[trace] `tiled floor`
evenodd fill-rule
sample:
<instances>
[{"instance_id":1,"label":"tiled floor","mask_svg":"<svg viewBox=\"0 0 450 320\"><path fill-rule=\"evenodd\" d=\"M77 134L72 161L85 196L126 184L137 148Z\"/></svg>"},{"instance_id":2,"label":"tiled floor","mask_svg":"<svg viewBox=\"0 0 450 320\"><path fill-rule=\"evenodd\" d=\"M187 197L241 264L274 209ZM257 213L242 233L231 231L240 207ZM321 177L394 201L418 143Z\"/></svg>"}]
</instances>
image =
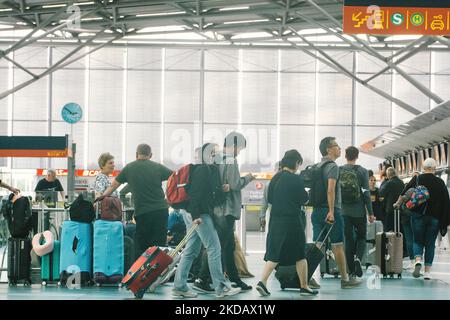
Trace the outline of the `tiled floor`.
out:
<instances>
[{"instance_id":1,"label":"tiled floor","mask_svg":"<svg viewBox=\"0 0 450 320\"><path fill-rule=\"evenodd\" d=\"M393 300L397 299L414 300L434 300L441 299L450 300L450 250L436 249L436 257L433 272L434 280L428 281L412 278L409 272L404 272L403 279L383 279L379 281L379 289L377 283L370 285L369 275L365 275L362 286L356 289L346 290L340 290L340 280L332 277L326 277L320 280L322 287L318 296L313 298L300 297L297 290L281 290L278 281L272 276L267 287L273 294L268 299L285 300L300 299L351 300L355 299L366 300ZM77 290L71 290L53 286L43 287L39 284L34 284L31 288L22 286L12 287L2 283L0 287L0 299L5 300L11 299L24 300L42 299L47 300L112 300L133 299L133 295L124 289L112 288L100 288L94 287ZM249 268L254 274L256 278L244 279L248 283L254 286L258 281L261 274L263 262L263 253L259 252L264 249L263 237L256 233L248 237L247 247L250 252L247 257ZM171 299L171 284L160 287L155 294L147 294L144 299L160 300L165 299ZM235 299L256 300L268 298L260 298L256 290L232 297ZM214 299L214 296L204 295L199 295L199 299ZM4 274L1 279L4 280Z\"/></svg>"}]
</instances>

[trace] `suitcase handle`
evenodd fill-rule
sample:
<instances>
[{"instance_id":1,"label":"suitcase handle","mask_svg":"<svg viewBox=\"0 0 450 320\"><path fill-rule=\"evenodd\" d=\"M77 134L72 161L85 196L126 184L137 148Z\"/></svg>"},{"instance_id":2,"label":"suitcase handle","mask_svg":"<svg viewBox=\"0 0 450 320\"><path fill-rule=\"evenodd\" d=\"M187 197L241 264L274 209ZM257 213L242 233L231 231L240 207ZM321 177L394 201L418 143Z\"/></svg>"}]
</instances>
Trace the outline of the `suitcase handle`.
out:
<instances>
[{"instance_id":1,"label":"suitcase handle","mask_svg":"<svg viewBox=\"0 0 450 320\"><path fill-rule=\"evenodd\" d=\"M328 238L330 233L334 226L334 222L329 229L319 248L321 250L323 246L326 242ZM324 232L328 226L327 223L322 230L317 238L318 239L315 243L316 247L319 242L319 240L321 236Z\"/></svg>"},{"instance_id":2,"label":"suitcase handle","mask_svg":"<svg viewBox=\"0 0 450 320\"><path fill-rule=\"evenodd\" d=\"M186 235L180 242L178 245L169 255L172 258L174 258L177 253L182 249L187 242L198 226L197 224L193 224L193 225L188 231Z\"/></svg>"},{"instance_id":3,"label":"suitcase handle","mask_svg":"<svg viewBox=\"0 0 450 320\"><path fill-rule=\"evenodd\" d=\"M398 208L394 210L394 231L396 234L400 233L400 226L401 222L400 215L400 209Z\"/></svg>"}]
</instances>

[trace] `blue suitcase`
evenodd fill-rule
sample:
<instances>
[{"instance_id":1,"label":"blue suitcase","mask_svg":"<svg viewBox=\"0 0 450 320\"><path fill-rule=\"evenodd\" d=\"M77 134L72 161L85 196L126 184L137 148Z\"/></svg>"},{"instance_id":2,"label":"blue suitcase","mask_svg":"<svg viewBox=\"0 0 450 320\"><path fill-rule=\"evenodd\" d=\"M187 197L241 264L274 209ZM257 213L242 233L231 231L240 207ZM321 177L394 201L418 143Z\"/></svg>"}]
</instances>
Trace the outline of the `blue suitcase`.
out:
<instances>
[{"instance_id":1,"label":"blue suitcase","mask_svg":"<svg viewBox=\"0 0 450 320\"><path fill-rule=\"evenodd\" d=\"M50 283L58 282L60 279L60 252L61 254L60 245L60 241L56 240L54 242L54 248L52 252L48 254L43 256L41 262L41 275L42 285L44 286Z\"/></svg>"},{"instance_id":2,"label":"blue suitcase","mask_svg":"<svg viewBox=\"0 0 450 320\"><path fill-rule=\"evenodd\" d=\"M62 227L60 262L60 280L62 285L75 286L89 285L91 281L92 269L92 224L73 221L64 221Z\"/></svg>"},{"instance_id":3,"label":"blue suitcase","mask_svg":"<svg viewBox=\"0 0 450 320\"><path fill-rule=\"evenodd\" d=\"M97 220L94 224L94 260L93 265L94 281L98 284L114 284L118 283L122 280L124 273L124 227L120 221L113 221Z\"/></svg>"}]
</instances>

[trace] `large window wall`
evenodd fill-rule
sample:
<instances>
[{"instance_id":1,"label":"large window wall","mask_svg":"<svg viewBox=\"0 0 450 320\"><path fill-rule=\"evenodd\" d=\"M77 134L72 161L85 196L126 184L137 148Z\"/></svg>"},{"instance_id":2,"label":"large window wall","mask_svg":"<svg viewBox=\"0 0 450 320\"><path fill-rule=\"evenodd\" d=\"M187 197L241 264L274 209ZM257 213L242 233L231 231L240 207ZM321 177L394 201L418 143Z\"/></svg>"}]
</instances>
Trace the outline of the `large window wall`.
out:
<instances>
[{"instance_id":1,"label":"large window wall","mask_svg":"<svg viewBox=\"0 0 450 320\"><path fill-rule=\"evenodd\" d=\"M0 101L0 135L57 135L72 134L77 146L76 166L80 168L96 168L99 154L108 151L114 155L118 169L134 159L136 146L144 142L152 146L154 159L174 168L193 160L193 149L207 140L221 144L226 133L232 130L241 130L248 137L248 147L241 156L242 171L270 171L286 150L295 148L301 152L307 164L320 159L318 148L319 140L326 136L335 136L343 149L351 144L358 145L414 117L413 115L299 50L215 49L194 49L135 47L109 47L95 52ZM399 65L421 83L445 99L450 99L450 52L423 52ZM431 100L414 88L395 72L391 71L372 80L374 85L425 112L436 105ZM72 47L41 47L24 48L11 54L12 58L37 74L71 51ZM329 51L330 56L364 80L382 69L384 65L373 57L350 51ZM0 159L0 167L26 169L50 166L57 168L65 168L65 159ZM14 67L3 59L0 63L0 90L3 91L30 79L30 75ZM60 113L62 106L70 101L78 103L83 107L84 117L78 124L71 126L62 121ZM374 169L380 160L361 154L361 164Z\"/></svg>"}]
</instances>

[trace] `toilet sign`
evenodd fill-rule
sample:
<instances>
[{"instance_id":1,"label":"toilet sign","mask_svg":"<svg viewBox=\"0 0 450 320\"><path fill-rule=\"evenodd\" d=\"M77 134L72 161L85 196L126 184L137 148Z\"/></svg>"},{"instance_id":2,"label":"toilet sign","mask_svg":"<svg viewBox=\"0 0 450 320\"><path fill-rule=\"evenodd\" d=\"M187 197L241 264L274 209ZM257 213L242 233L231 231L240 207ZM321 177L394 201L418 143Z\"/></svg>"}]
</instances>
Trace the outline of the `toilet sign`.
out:
<instances>
[{"instance_id":1,"label":"toilet sign","mask_svg":"<svg viewBox=\"0 0 450 320\"><path fill-rule=\"evenodd\" d=\"M441 36L450 35L450 1L434 0L344 0L343 27L344 33L349 34L368 34L391 35L428 35Z\"/></svg>"}]
</instances>

